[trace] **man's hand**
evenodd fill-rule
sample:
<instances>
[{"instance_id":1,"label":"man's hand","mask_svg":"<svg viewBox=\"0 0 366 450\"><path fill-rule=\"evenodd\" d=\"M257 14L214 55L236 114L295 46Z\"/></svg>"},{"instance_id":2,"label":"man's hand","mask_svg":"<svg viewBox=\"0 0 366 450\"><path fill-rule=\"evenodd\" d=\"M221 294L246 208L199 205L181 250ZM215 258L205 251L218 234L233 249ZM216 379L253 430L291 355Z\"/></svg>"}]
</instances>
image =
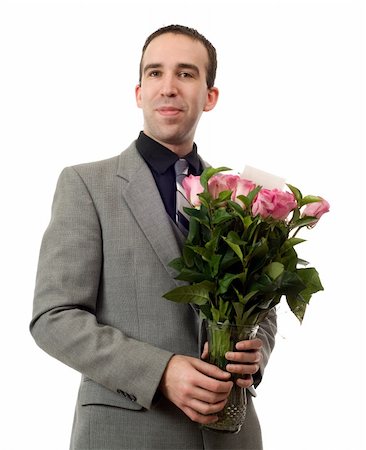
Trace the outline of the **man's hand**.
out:
<instances>
[{"instance_id":1,"label":"man's hand","mask_svg":"<svg viewBox=\"0 0 366 450\"><path fill-rule=\"evenodd\" d=\"M192 420L201 424L207 424L216 422L217 418L216 414L224 408L228 396L233 384L230 380L230 373L224 371L213 365L192 357L180 355L175 355L170 360L163 375L160 385L160 389L163 394L167 398L179 408Z\"/></svg>"},{"instance_id":2,"label":"man's hand","mask_svg":"<svg viewBox=\"0 0 366 450\"><path fill-rule=\"evenodd\" d=\"M227 364L226 369L230 373L239 375L242 377L237 379L236 384L241 387L246 388L250 387L253 383L253 375L259 370L261 361L263 357L261 352L262 342L260 339L254 339L250 340L239 341L236 345L236 352L227 352L224 357L230 362ZM208 346L206 341L204 348L202 355L201 354L202 359L208 359Z\"/></svg>"}]
</instances>

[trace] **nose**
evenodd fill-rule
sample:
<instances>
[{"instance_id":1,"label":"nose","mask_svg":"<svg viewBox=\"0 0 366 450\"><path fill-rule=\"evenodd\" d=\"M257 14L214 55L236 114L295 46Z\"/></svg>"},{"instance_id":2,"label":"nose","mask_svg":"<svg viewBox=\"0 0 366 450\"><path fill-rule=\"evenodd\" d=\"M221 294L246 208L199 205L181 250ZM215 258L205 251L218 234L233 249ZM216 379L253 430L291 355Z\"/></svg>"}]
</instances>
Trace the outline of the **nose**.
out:
<instances>
[{"instance_id":1,"label":"nose","mask_svg":"<svg viewBox=\"0 0 366 450\"><path fill-rule=\"evenodd\" d=\"M160 91L162 96L171 97L173 97L177 95L177 90L176 81L174 76L169 74L170 75L166 74L162 79L162 82Z\"/></svg>"}]
</instances>

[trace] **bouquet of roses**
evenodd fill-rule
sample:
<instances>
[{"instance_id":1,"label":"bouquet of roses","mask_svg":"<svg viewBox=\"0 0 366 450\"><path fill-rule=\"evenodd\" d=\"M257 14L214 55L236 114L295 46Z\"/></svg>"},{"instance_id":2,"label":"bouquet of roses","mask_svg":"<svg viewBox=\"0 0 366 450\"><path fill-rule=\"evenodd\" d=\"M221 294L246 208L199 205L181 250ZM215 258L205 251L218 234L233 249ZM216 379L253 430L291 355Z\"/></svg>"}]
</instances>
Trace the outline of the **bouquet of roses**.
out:
<instances>
[{"instance_id":1,"label":"bouquet of roses","mask_svg":"<svg viewBox=\"0 0 366 450\"><path fill-rule=\"evenodd\" d=\"M323 214L329 210L329 203L321 197L310 195L303 196L299 189L288 184L289 191L263 188L237 175L220 173L231 169L222 167L205 169L201 176L187 176L183 183L187 199L192 207L184 210L190 218L188 235L183 247L182 256L170 263L178 272L177 279L190 282L163 295L166 299L181 303L191 303L197 306L204 318L217 322L239 325L255 325L264 320L269 311L278 304L284 295L291 310L301 323L312 294L323 289L317 270L297 256L296 246L305 241L296 235L302 227L312 228Z\"/></svg>"}]
</instances>

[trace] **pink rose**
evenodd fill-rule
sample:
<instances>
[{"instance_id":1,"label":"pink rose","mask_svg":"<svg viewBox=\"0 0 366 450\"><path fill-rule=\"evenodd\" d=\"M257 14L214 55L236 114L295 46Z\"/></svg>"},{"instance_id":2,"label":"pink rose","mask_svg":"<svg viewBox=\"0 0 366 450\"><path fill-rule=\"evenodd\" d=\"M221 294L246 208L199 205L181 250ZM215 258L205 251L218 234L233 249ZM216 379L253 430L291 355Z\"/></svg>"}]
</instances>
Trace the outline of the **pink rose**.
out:
<instances>
[{"instance_id":1,"label":"pink rose","mask_svg":"<svg viewBox=\"0 0 366 450\"><path fill-rule=\"evenodd\" d=\"M214 199L218 198L220 192L227 190L235 191L237 183L239 176L235 175L216 174L209 179L208 186L208 190L211 195Z\"/></svg>"},{"instance_id":2,"label":"pink rose","mask_svg":"<svg viewBox=\"0 0 366 450\"><path fill-rule=\"evenodd\" d=\"M237 198L238 195L242 195L247 196L249 192L257 186L252 182L242 178L238 175L215 174L209 181L208 185L208 189L213 198L218 198L219 194L223 191L228 190L232 191L232 200L238 203L243 206L242 202Z\"/></svg>"},{"instance_id":3,"label":"pink rose","mask_svg":"<svg viewBox=\"0 0 366 450\"><path fill-rule=\"evenodd\" d=\"M252 181L242 178L239 177L237 181L236 189L233 193L232 200L239 204L243 207L245 207L245 206L237 197L240 195L247 196L252 190L256 188L256 185Z\"/></svg>"},{"instance_id":4,"label":"pink rose","mask_svg":"<svg viewBox=\"0 0 366 450\"><path fill-rule=\"evenodd\" d=\"M244 207L241 201L236 197L239 195L247 196L249 192L257 186L253 182L240 177L239 175L230 175L218 173L211 177L208 182L208 190L212 197L212 198L217 199L222 191L232 191L232 200ZM198 196L204 190L200 182L200 177L198 176L189 175L183 180L182 185L185 191L186 197L192 206L196 207L200 206L201 202Z\"/></svg>"},{"instance_id":5,"label":"pink rose","mask_svg":"<svg viewBox=\"0 0 366 450\"><path fill-rule=\"evenodd\" d=\"M202 193L204 189L200 182L200 176L188 175L190 176L185 177L182 183L182 185L185 191L186 197L189 202L192 206L196 207L200 206L201 202L199 196L198 198L198 194Z\"/></svg>"},{"instance_id":6,"label":"pink rose","mask_svg":"<svg viewBox=\"0 0 366 450\"><path fill-rule=\"evenodd\" d=\"M315 226L315 225L323 214L329 211L330 207L330 205L325 199L321 198L320 202L315 202L307 204L304 209L302 216L303 217L307 216L316 217L317 220L316 220L308 225L309 226Z\"/></svg>"},{"instance_id":7,"label":"pink rose","mask_svg":"<svg viewBox=\"0 0 366 450\"><path fill-rule=\"evenodd\" d=\"M257 195L253 203L252 208L252 212L254 216L259 215L263 218L271 217L277 220L285 220L289 214L297 205L294 195L292 193L281 191L277 189L270 190L268 189L261 189Z\"/></svg>"}]
</instances>

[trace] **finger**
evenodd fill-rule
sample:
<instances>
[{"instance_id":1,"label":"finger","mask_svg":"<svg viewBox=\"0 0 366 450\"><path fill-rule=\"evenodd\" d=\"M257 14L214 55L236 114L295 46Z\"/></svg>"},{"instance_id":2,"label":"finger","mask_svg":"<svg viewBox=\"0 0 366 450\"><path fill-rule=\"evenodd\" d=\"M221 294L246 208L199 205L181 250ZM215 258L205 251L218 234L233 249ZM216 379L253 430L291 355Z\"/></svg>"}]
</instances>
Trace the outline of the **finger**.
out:
<instances>
[{"instance_id":1,"label":"finger","mask_svg":"<svg viewBox=\"0 0 366 450\"><path fill-rule=\"evenodd\" d=\"M209 424L217 422L219 416L215 415L204 415L199 413L193 409L189 407L183 407L182 410L192 421L199 423L203 425Z\"/></svg>"},{"instance_id":2,"label":"finger","mask_svg":"<svg viewBox=\"0 0 366 450\"><path fill-rule=\"evenodd\" d=\"M215 394L223 393L227 396L233 386L233 382L230 381L231 375L229 372L222 370L218 367L195 358L190 358L190 362L195 370L187 375L185 378L185 383L188 387L201 388Z\"/></svg>"},{"instance_id":3,"label":"finger","mask_svg":"<svg viewBox=\"0 0 366 450\"><path fill-rule=\"evenodd\" d=\"M226 371L225 371L214 365L198 359L193 359L192 364L195 368L197 370L202 374L216 379L217 380L221 380L225 381L230 379L230 374Z\"/></svg>"},{"instance_id":4,"label":"finger","mask_svg":"<svg viewBox=\"0 0 366 450\"><path fill-rule=\"evenodd\" d=\"M259 364L262 360L263 356L261 352L262 351L239 351L235 352L228 352L225 354L225 358L229 361L231 361L244 364L244 363L255 364Z\"/></svg>"},{"instance_id":5,"label":"finger","mask_svg":"<svg viewBox=\"0 0 366 450\"><path fill-rule=\"evenodd\" d=\"M229 372L233 374L244 375L252 375L256 373L259 369L260 368L258 364L228 364L226 367Z\"/></svg>"},{"instance_id":6,"label":"finger","mask_svg":"<svg viewBox=\"0 0 366 450\"><path fill-rule=\"evenodd\" d=\"M218 412L222 410L227 402L227 398L219 402L212 404L200 401L200 400L195 399L191 399L191 401L185 406L187 406L198 413L205 416L217 414Z\"/></svg>"},{"instance_id":7,"label":"finger","mask_svg":"<svg viewBox=\"0 0 366 450\"><path fill-rule=\"evenodd\" d=\"M204 374L199 374L196 380L195 386L202 389L207 391L215 395L222 394L227 397L227 396L231 390L233 385L233 381L223 381L215 379L210 376L202 375ZM229 379L232 375L227 371Z\"/></svg>"},{"instance_id":8,"label":"finger","mask_svg":"<svg viewBox=\"0 0 366 450\"><path fill-rule=\"evenodd\" d=\"M251 375L248 375L244 378L239 378L236 380L236 384L240 387L244 388L248 388L253 385L253 379Z\"/></svg>"},{"instance_id":9,"label":"finger","mask_svg":"<svg viewBox=\"0 0 366 450\"><path fill-rule=\"evenodd\" d=\"M199 388L195 388L192 392L191 397L202 402L204 402L210 404L215 404L226 400L230 391L217 393L209 391L205 389L201 388L197 387Z\"/></svg>"},{"instance_id":10,"label":"finger","mask_svg":"<svg viewBox=\"0 0 366 450\"><path fill-rule=\"evenodd\" d=\"M241 351L258 350L262 348L263 344L261 340L261 339L256 338L256 339L249 340L245 340L237 342L235 347L236 347L237 350Z\"/></svg>"}]
</instances>

